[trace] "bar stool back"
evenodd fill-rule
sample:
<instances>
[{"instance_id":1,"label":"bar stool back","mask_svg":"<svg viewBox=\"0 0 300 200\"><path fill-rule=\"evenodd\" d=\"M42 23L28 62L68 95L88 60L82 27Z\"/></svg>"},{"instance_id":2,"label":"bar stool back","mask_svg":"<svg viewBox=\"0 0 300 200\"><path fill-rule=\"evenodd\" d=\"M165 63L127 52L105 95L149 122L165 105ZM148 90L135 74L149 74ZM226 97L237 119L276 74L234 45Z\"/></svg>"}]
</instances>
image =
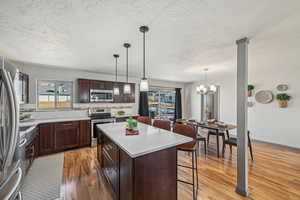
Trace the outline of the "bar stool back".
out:
<instances>
[{"instance_id":1,"label":"bar stool back","mask_svg":"<svg viewBox=\"0 0 300 200\"><path fill-rule=\"evenodd\" d=\"M193 187L193 199L195 200L197 199L198 189L198 176L197 159L196 150L197 138L197 134L194 126L186 124L180 124L176 123L173 128L173 132L189 137L193 138L193 141L190 142L185 144L181 145L178 146L177 151L180 151L192 153L192 166L187 166L179 164L176 165L179 167L188 168L192 170L192 183L185 181L181 180L177 178L177 181L183 183L194 186ZM196 185L195 184L195 172L196 174ZM195 185L196 187L196 189L195 190Z\"/></svg>"}]
</instances>

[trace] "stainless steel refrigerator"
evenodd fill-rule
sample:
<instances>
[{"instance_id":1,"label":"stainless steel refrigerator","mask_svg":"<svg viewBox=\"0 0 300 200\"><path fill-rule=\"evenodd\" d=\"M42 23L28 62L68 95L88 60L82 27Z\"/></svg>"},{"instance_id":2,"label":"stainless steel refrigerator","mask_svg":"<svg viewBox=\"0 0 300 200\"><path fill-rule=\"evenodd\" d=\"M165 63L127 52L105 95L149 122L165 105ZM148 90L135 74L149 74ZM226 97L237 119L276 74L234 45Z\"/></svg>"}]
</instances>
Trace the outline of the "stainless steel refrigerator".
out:
<instances>
[{"instance_id":1,"label":"stainless steel refrigerator","mask_svg":"<svg viewBox=\"0 0 300 200\"><path fill-rule=\"evenodd\" d=\"M19 108L18 91L17 92L19 77L18 69L14 65L0 57L1 64L0 65L0 132L0 200L11 200L22 199L20 189L22 178L22 171L20 167L20 162L18 146L19 140Z\"/></svg>"}]
</instances>

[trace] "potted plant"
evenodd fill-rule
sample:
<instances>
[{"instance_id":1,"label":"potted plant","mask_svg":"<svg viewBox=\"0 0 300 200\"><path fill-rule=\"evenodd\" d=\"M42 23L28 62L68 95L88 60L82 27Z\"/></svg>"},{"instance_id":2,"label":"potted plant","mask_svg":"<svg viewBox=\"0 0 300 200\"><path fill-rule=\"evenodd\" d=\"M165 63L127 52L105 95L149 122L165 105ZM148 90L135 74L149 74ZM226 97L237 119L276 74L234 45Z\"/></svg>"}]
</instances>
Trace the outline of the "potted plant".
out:
<instances>
[{"instance_id":1,"label":"potted plant","mask_svg":"<svg viewBox=\"0 0 300 200\"><path fill-rule=\"evenodd\" d=\"M281 108L286 108L288 104L288 102L290 99L291 98L288 94L284 93L280 93L276 95L276 99L278 100L278 106Z\"/></svg>"},{"instance_id":2,"label":"potted plant","mask_svg":"<svg viewBox=\"0 0 300 200\"><path fill-rule=\"evenodd\" d=\"M253 86L255 85L250 85L252 84L248 85L248 97L249 97L253 96L253 91L255 87Z\"/></svg>"},{"instance_id":3,"label":"potted plant","mask_svg":"<svg viewBox=\"0 0 300 200\"><path fill-rule=\"evenodd\" d=\"M133 131L137 130L137 126L138 124L137 120L136 120L131 117L129 117L129 119L127 121L128 125L128 129L129 131Z\"/></svg>"}]
</instances>

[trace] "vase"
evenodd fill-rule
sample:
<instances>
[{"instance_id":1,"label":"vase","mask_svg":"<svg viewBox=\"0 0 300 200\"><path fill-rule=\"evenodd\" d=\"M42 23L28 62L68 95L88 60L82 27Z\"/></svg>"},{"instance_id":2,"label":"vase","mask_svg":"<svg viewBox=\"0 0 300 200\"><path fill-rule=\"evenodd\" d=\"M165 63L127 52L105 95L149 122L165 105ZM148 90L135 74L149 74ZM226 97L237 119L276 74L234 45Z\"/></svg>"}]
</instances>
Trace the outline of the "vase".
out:
<instances>
[{"instance_id":1,"label":"vase","mask_svg":"<svg viewBox=\"0 0 300 200\"><path fill-rule=\"evenodd\" d=\"M278 103L279 108L286 108L288 105L288 101L284 100L279 100Z\"/></svg>"}]
</instances>

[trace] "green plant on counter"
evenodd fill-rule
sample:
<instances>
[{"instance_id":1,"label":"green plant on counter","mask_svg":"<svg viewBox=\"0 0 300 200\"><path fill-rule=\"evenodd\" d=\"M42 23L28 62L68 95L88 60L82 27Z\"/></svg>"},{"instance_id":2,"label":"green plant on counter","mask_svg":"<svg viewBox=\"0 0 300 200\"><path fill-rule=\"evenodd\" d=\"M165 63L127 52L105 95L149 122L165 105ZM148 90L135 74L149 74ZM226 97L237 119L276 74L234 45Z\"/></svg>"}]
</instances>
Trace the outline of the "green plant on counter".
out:
<instances>
[{"instance_id":1,"label":"green plant on counter","mask_svg":"<svg viewBox=\"0 0 300 200\"><path fill-rule=\"evenodd\" d=\"M250 84L248 86L248 91L254 90L255 86Z\"/></svg>"},{"instance_id":2,"label":"green plant on counter","mask_svg":"<svg viewBox=\"0 0 300 200\"><path fill-rule=\"evenodd\" d=\"M284 93L280 93L276 95L276 99L280 101L289 101L291 97L292 96L287 95L289 94Z\"/></svg>"},{"instance_id":3,"label":"green plant on counter","mask_svg":"<svg viewBox=\"0 0 300 200\"><path fill-rule=\"evenodd\" d=\"M137 127L138 123L137 120L136 120L131 117L129 117L129 119L127 121L128 125L128 129L131 130L132 130Z\"/></svg>"},{"instance_id":4,"label":"green plant on counter","mask_svg":"<svg viewBox=\"0 0 300 200\"><path fill-rule=\"evenodd\" d=\"M31 118L32 115L30 114L23 114L21 115L20 116L20 120L23 120Z\"/></svg>"}]
</instances>

